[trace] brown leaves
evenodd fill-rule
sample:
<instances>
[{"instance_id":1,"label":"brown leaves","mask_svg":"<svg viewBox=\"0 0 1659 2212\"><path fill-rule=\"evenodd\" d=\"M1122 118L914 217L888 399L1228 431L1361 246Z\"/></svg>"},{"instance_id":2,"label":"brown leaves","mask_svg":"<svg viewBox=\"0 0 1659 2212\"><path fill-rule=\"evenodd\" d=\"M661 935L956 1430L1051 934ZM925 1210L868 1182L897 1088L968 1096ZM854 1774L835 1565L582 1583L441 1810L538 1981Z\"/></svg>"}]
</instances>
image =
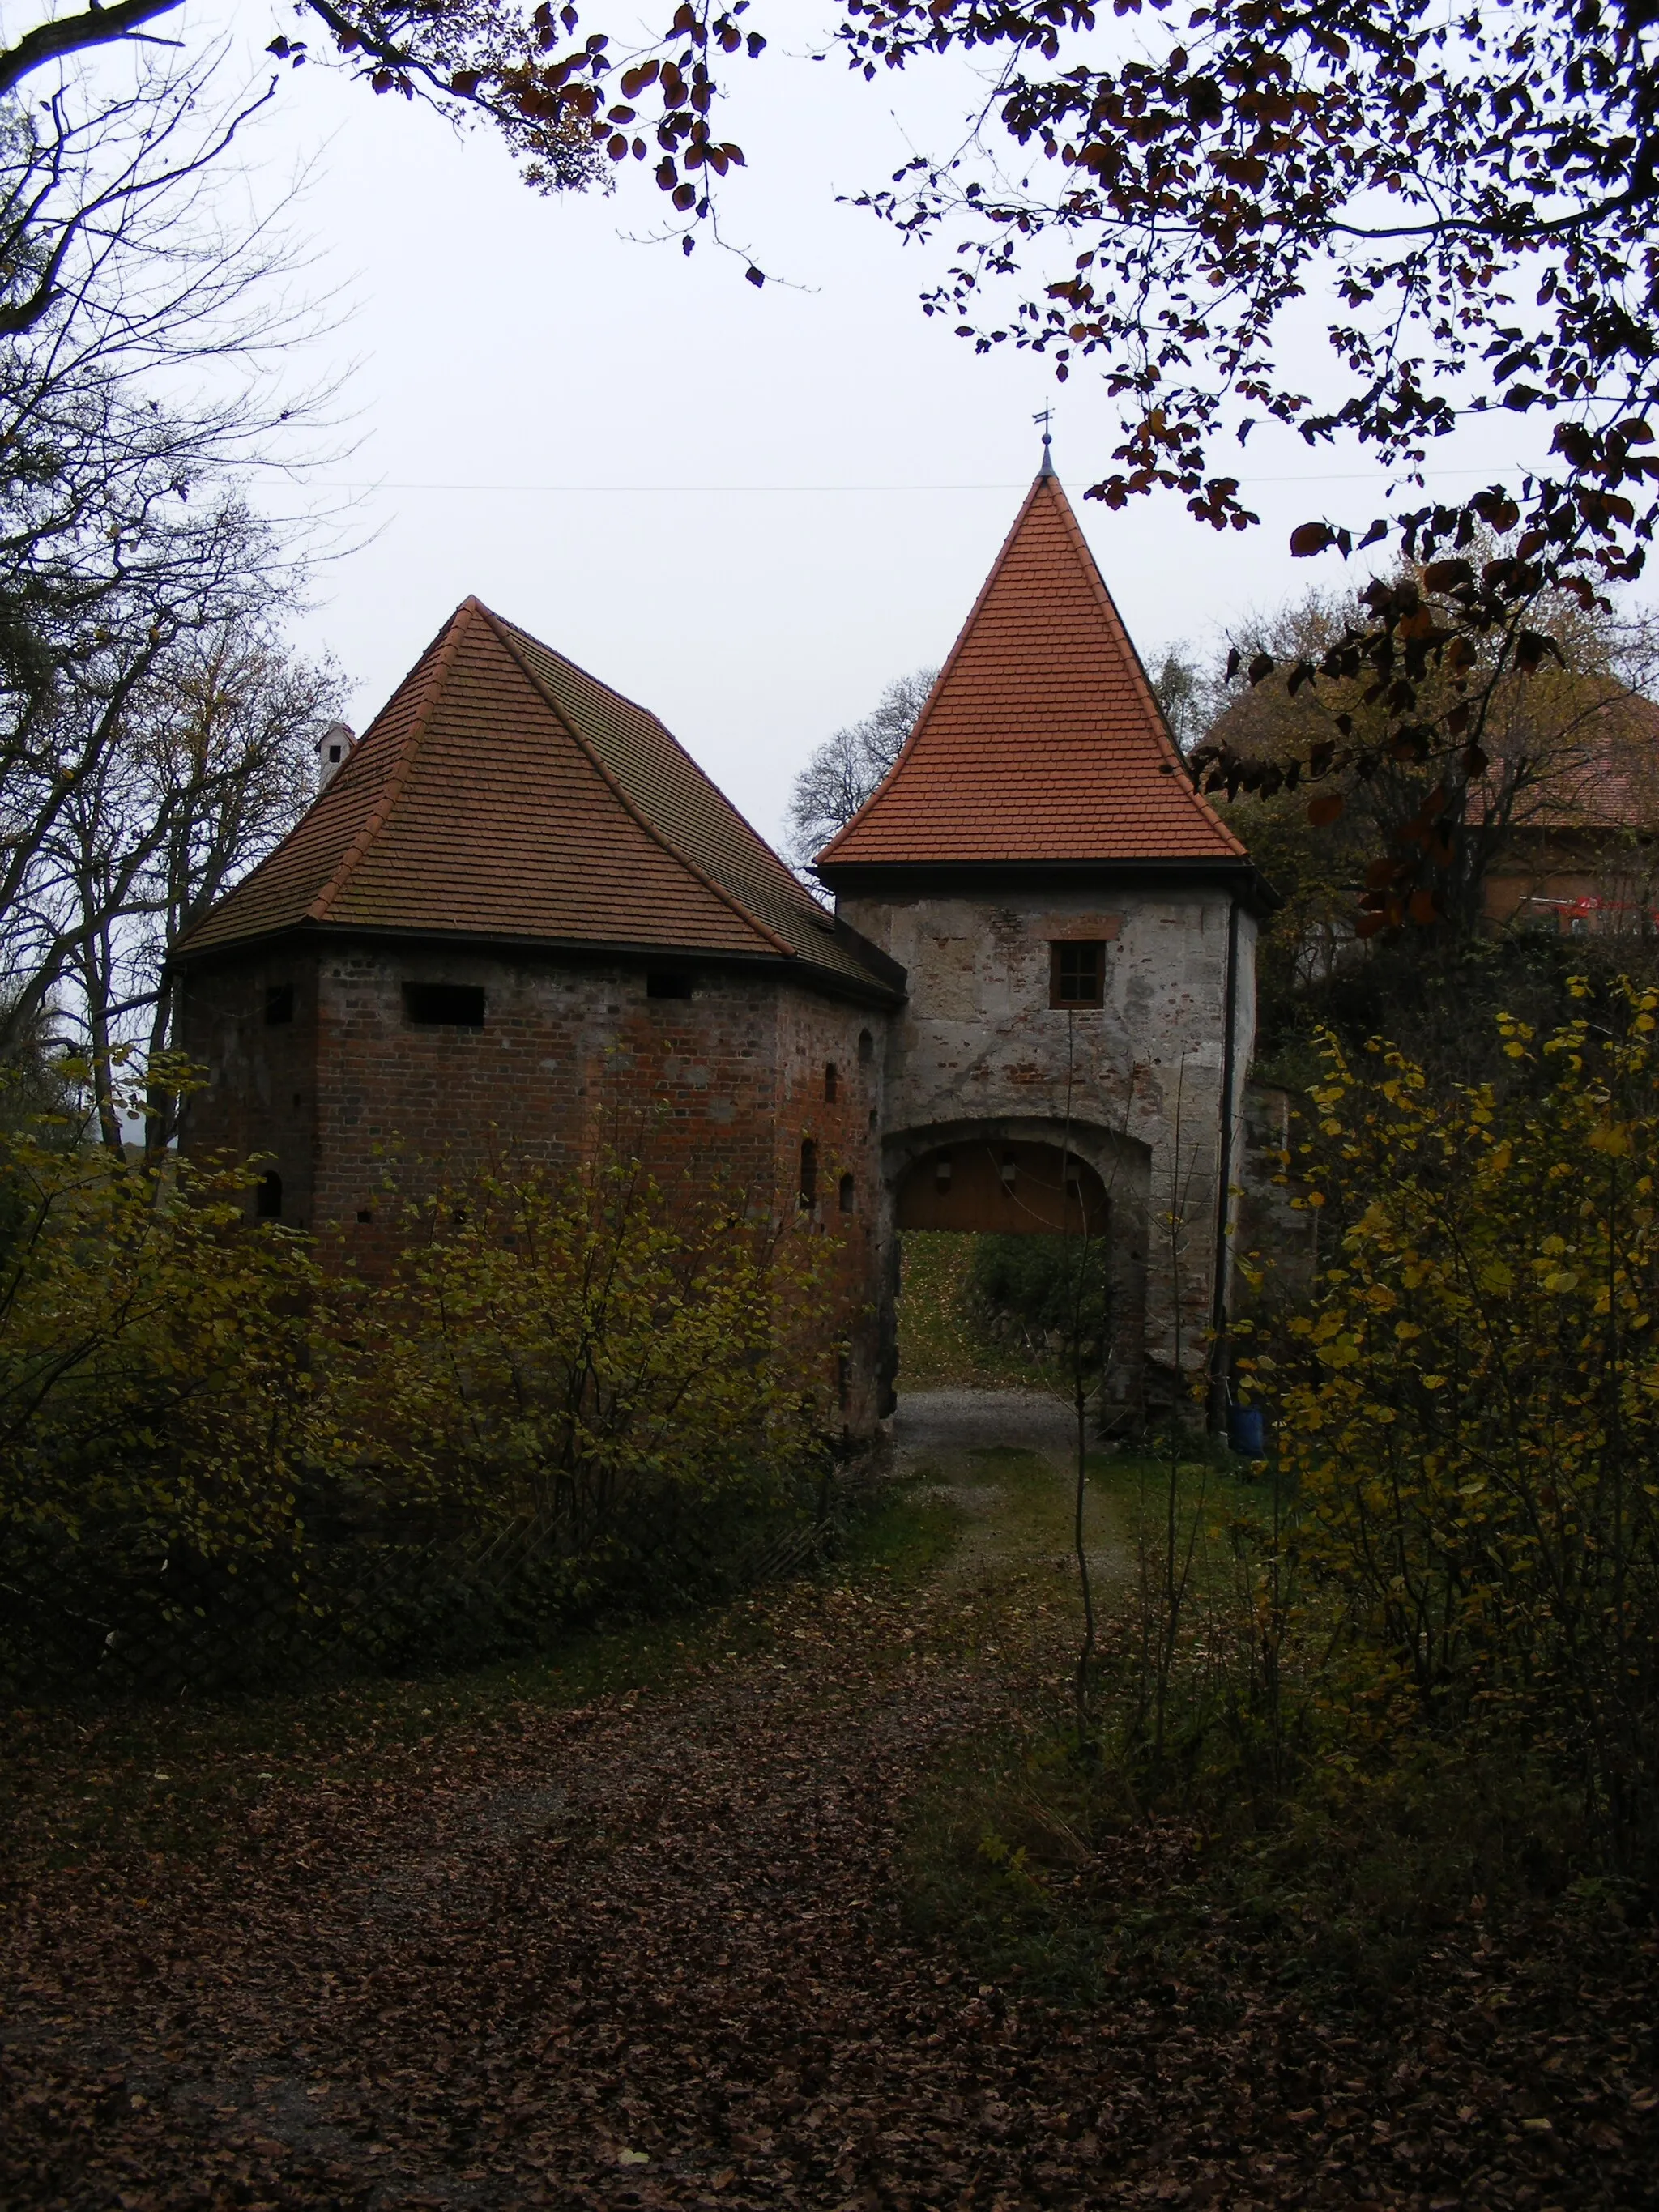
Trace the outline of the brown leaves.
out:
<instances>
[{"instance_id":1,"label":"brown leaves","mask_svg":"<svg viewBox=\"0 0 1659 2212\"><path fill-rule=\"evenodd\" d=\"M292 1707L314 1750L258 1754L276 1779L226 1811L225 1845L137 1854L116 1834L51 1868L11 1857L0 2195L9 2209L422 2205L783 2209L1038 2202L1069 2212L1154 2203L1263 2203L1310 2208L1475 2203L1498 2212L1559 2198L1564 2171L1578 2212L1636 2212L1656 2203L1651 2084L1643 2068L1656 1960L1630 1924L1598 1936L1560 1917L1450 1924L1398 1990L1329 1994L1286 1965L1263 1915L1206 1914L1182 1944L1125 1956L1106 2004L1052 2004L939 1928L919 1937L898 1881L910 1804L947 1749L1014 1728L1055 1657L1040 1632L1012 1679L975 1660L971 1643L1022 1626L981 1600L963 1629L963 1583L902 1592L796 1589L693 1629L657 1687L614 1688L572 1710L473 1684L479 1705L408 1742L356 1731L331 1754L331 1696ZM1103 1894L1151 1920L1209 1874L1214 1841L1149 1820L1116 1824L1052 1893L1067 1912ZM87 1784L69 1722L52 1765L27 1764L32 1802L74 1806ZM203 1765L186 1718L173 1717L170 1771ZM1087 1923L1055 1921L1057 1940L1094 1942ZM1551 2120L1536 2142L1513 2115Z\"/></svg>"},{"instance_id":2,"label":"brown leaves","mask_svg":"<svg viewBox=\"0 0 1659 2212\"><path fill-rule=\"evenodd\" d=\"M1310 801L1307 809L1308 819L1316 828L1328 827L1337 820L1345 810L1345 795L1340 792L1321 793Z\"/></svg>"}]
</instances>

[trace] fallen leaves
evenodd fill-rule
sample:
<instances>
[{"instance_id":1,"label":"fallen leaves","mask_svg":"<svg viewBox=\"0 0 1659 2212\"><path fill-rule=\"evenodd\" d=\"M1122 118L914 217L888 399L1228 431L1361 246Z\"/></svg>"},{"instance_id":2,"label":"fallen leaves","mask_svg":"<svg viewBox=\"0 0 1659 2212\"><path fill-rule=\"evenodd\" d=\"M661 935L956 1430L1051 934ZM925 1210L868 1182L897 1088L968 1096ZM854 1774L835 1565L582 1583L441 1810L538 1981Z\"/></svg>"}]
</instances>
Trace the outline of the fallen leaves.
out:
<instances>
[{"instance_id":1,"label":"fallen leaves","mask_svg":"<svg viewBox=\"0 0 1659 2212\"><path fill-rule=\"evenodd\" d=\"M1026 1678L1052 1667L1037 1607L1022 1630L1010 1605L997 1624L1015 1659L992 1669L963 1649L979 1633L959 1588L907 1597L799 1588L776 1599L760 1633L676 1680L564 1711L509 1701L416 1741L289 1771L228 1808L218 1846L129 1855L108 1835L61 1867L38 1857L6 1887L3 2203L72 2212L259 2206L833 2207L1188 2205L1638 2208L1654 2204L1651 1949L1530 1963L1456 1950L1373 2017L1319 2011L1275 1984L1268 1960L1228 1954L1212 1979L1138 1969L1092 2014L1042 2004L908 1924L896 1876L907 1799L947 1747L1015 1716ZM1146 1879L1171 1879L1180 1863L1158 1844Z\"/></svg>"}]
</instances>

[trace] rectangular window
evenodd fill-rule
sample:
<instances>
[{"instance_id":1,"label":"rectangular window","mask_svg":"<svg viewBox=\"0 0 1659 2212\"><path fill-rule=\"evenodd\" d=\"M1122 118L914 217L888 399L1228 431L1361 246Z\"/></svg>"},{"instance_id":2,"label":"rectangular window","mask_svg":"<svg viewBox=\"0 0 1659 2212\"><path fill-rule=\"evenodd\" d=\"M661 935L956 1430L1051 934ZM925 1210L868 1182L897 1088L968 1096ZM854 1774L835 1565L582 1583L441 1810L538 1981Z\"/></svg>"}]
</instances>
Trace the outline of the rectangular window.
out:
<instances>
[{"instance_id":1,"label":"rectangular window","mask_svg":"<svg viewBox=\"0 0 1659 2212\"><path fill-rule=\"evenodd\" d=\"M295 991L292 982L269 984L265 990L264 1018L267 1025L281 1025L293 1023L295 1009Z\"/></svg>"},{"instance_id":2,"label":"rectangular window","mask_svg":"<svg viewBox=\"0 0 1659 2212\"><path fill-rule=\"evenodd\" d=\"M1100 1007L1103 1003L1105 940L1066 940L1051 944L1051 1006L1059 1008Z\"/></svg>"},{"instance_id":3,"label":"rectangular window","mask_svg":"<svg viewBox=\"0 0 1659 2212\"><path fill-rule=\"evenodd\" d=\"M412 1025L481 1028L484 1024L485 993L482 987L434 983L404 983L403 989L405 1018Z\"/></svg>"},{"instance_id":4,"label":"rectangular window","mask_svg":"<svg viewBox=\"0 0 1659 2212\"><path fill-rule=\"evenodd\" d=\"M836 1103L837 1097L838 1082L836 1064L833 1062L825 1063L824 1073L824 1088L823 1094L826 1103Z\"/></svg>"},{"instance_id":5,"label":"rectangular window","mask_svg":"<svg viewBox=\"0 0 1659 2212\"><path fill-rule=\"evenodd\" d=\"M647 998L662 1000L690 1000L693 995L692 977L688 973L668 971L650 971L646 976Z\"/></svg>"}]
</instances>

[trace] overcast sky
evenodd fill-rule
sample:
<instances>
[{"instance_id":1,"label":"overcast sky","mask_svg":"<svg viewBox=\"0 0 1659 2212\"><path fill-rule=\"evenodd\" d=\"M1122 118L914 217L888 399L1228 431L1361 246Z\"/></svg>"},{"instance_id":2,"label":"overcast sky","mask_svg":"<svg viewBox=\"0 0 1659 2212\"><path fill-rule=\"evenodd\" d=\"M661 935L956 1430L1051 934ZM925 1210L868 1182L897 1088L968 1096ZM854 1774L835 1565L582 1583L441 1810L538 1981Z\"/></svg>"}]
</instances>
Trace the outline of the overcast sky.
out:
<instances>
[{"instance_id":1,"label":"overcast sky","mask_svg":"<svg viewBox=\"0 0 1659 2212\"><path fill-rule=\"evenodd\" d=\"M779 834L793 775L818 739L871 707L885 682L948 651L1040 458L1033 410L1054 404L1056 461L1127 626L1148 659L1172 640L1213 641L1247 614L1340 568L1287 558L1289 528L1312 514L1371 516L1381 489L1352 454L1325 461L1294 441L1257 436L1240 471L1264 526L1244 536L1217 535L1166 498L1114 515L1080 495L1109 465L1113 413L1086 372L1058 390L1041 360L1003 351L981 358L916 301L942 266L836 197L885 179L912 140L944 139L973 91L963 75L901 85L906 109L830 64L775 52L750 74L741 110L723 126L744 143L751 167L730 203L730 227L776 279L757 292L732 255L629 242L658 219L658 194L635 169L616 197L535 197L494 141L310 67L289 76L258 145L266 184L305 164L312 178L300 222L314 245L311 284L337 286L349 317L323 349L329 362L356 362L346 394L357 451L324 475L359 500L348 525L357 548L323 571L305 642L332 651L349 672L360 728L462 597L481 598L658 713L763 831ZM194 29L229 23L249 58L294 16L264 0L201 8ZM1435 458L1448 491L1515 461L1501 419L1472 447Z\"/></svg>"}]
</instances>

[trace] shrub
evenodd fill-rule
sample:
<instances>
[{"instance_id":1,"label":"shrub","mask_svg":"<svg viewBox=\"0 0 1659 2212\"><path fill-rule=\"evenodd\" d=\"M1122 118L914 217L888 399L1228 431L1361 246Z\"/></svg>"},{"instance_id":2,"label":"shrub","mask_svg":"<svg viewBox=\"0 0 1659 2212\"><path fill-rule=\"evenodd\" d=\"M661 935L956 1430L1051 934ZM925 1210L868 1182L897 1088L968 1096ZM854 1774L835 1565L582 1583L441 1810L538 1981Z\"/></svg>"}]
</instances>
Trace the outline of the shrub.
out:
<instances>
[{"instance_id":1,"label":"shrub","mask_svg":"<svg viewBox=\"0 0 1659 2212\"><path fill-rule=\"evenodd\" d=\"M55 1118L0 1135L0 1172L8 1231L0 1269L0 1578L5 1583L11 1626L0 1655L14 1670L58 1665L77 1672L127 1646L190 1645L204 1629L217 1587L274 1568L291 1591L299 1496L322 1436L310 1316L319 1277L303 1239L245 1218L252 1170L168 1162L161 1170L123 1161Z\"/></svg>"},{"instance_id":2,"label":"shrub","mask_svg":"<svg viewBox=\"0 0 1659 2212\"><path fill-rule=\"evenodd\" d=\"M1510 1744L1570 1782L1603 1850L1620 1865L1651 1851L1659 1697L1659 1242L1652 1168L1659 1140L1659 994L1626 984L1588 1002L1582 1015L1543 1040L1509 1017L1498 1027L1519 1079L1506 1093L1490 1083L1437 1093L1422 1069L1382 1045L1361 1070L1327 1036L1306 1201L1332 1225L1316 1291L1279 1348L1247 1364L1275 1386L1283 1462L1297 1499L1277 1544L1276 1572L1293 1565L1341 1619L1328 1692L1355 1742L1386 1746L1417 1729L1445 1741Z\"/></svg>"},{"instance_id":3,"label":"shrub","mask_svg":"<svg viewBox=\"0 0 1659 2212\"><path fill-rule=\"evenodd\" d=\"M16 1680L92 1674L156 1692L264 1680L330 1658L395 1665L477 1658L529 1644L607 1601L665 1602L731 1583L777 1559L812 1519L836 1346L828 1342L814 1241L728 1195L665 1195L640 1167L608 1160L562 1180L533 1168L452 1179L407 1213L409 1246L388 1284L373 1288L323 1261L312 1239L249 1217L260 1164L131 1164L55 1120L0 1137L7 1237L0 1258L0 1668Z\"/></svg>"},{"instance_id":4,"label":"shrub","mask_svg":"<svg viewBox=\"0 0 1659 2212\"><path fill-rule=\"evenodd\" d=\"M707 1591L811 1508L834 1395L816 1242L732 1194L665 1193L640 1164L604 1158L565 1178L532 1168L450 1180L409 1214L410 1243L390 1283L365 1300L347 1373L360 1415L349 1491L356 1513L412 1533L434 1560L460 1544L479 1586L565 1618L624 1591L663 1601Z\"/></svg>"}]
</instances>

